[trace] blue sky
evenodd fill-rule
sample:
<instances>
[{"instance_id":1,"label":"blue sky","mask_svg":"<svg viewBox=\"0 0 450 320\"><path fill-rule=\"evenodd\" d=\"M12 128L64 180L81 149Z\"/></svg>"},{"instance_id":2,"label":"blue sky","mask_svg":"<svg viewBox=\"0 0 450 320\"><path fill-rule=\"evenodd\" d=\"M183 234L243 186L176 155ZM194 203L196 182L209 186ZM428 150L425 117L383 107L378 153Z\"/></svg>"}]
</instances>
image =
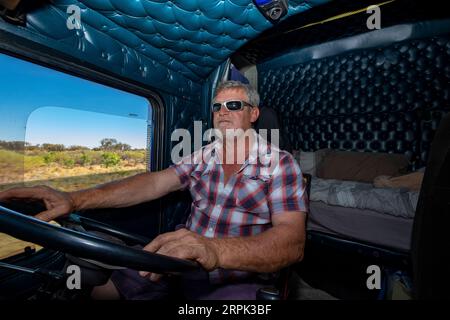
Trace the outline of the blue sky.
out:
<instances>
[{"instance_id":1,"label":"blue sky","mask_svg":"<svg viewBox=\"0 0 450 320\"><path fill-rule=\"evenodd\" d=\"M0 120L0 140L25 140L31 143L59 143L68 145L82 145L90 147L98 146L101 138L114 138L135 148L144 148L147 140L147 120L149 116L149 101L145 98L79 78L73 76L1 54L0 55Z\"/></svg>"},{"instance_id":2,"label":"blue sky","mask_svg":"<svg viewBox=\"0 0 450 320\"><path fill-rule=\"evenodd\" d=\"M104 138L114 138L121 142L129 144L135 148L145 148L147 129L145 120L128 118L117 116L80 110L56 107L44 107L36 110L31 114L28 120L25 141L34 144L41 144L47 142L56 144L75 145L82 145L92 148L100 145L100 140Z\"/></svg>"}]
</instances>

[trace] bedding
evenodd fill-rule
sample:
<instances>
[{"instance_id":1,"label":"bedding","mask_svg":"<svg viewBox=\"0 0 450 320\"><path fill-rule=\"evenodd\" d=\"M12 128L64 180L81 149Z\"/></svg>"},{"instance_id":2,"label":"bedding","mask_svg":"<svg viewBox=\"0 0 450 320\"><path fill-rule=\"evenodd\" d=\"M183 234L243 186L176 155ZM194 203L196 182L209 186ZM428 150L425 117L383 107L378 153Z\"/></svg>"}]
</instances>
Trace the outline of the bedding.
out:
<instances>
[{"instance_id":1,"label":"bedding","mask_svg":"<svg viewBox=\"0 0 450 320\"><path fill-rule=\"evenodd\" d=\"M318 201L310 201L310 210L307 222L307 230L325 233L341 238L348 239L379 246L393 249L397 251L409 251L410 249L413 224L414 219L401 217L390 215L367 209L349 208L329 205Z\"/></svg>"},{"instance_id":2,"label":"bedding","mask_svg":"<svg viewBox=\"0 0 450 320\"><path fill-rule=\"evenodd\" d=\"M317 177L312 179L311 184L311 188L310 201L319 201L329 205L338 206L349 208L355 208L372 210L383 214L387 214L399 217L408 218L413 218L416 210L419 192L411 191L405 188L376 188L370 183L365 183L353 181L347 181L332 179L322 179Z\"/></svg>"},{"instance_id":3,"label":"bedding","mask_svg":"<svg viewBox=\"0 0 450 320\"><path fill-rule=\"evenodd\" d=\"M419 184L420 174L399 176L407 170L408 162L405 156L393 154L352 152L322 149L315 152L298 152L293 155L299 162L303 172L312 174L307 230L323 232L343 238L402 251L409 251L413 224L420 188Z\"/></svg>"}]
</instances>

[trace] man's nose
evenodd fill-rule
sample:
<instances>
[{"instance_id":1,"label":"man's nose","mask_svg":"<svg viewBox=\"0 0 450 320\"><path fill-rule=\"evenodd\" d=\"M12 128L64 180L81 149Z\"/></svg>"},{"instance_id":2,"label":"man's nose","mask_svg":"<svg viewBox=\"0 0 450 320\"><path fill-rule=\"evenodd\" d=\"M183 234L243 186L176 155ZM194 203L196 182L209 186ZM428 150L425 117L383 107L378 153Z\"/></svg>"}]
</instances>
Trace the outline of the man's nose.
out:
<instances>
[{"instance_id":1,"label":"man's nose","mask_svg":"<svg viewBox=\"0 0 450 320\"><path fill-rule=\"evenodd\" d=\"M222 105L219 111L219 116L221 116L229 114L230 111L223 105Z\"/></svg>"}]
</instances>

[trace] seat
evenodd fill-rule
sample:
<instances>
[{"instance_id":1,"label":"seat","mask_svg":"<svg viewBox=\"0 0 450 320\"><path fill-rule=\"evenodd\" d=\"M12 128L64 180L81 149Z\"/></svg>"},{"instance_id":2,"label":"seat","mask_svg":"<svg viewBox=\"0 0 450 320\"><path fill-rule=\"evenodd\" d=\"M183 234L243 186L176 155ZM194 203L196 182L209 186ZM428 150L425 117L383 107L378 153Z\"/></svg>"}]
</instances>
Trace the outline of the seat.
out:
<instances>
[{"instance_id":1,"label":"seat","mask_svg":"<svg viewBox=\"0 0 450 320\"><path fill-rule=\"evenodd\" d=\"M279 146L278 146L281 150L285 150L292 154L292 147L288 138L283 133L281 129L281 123L278 115L275 109L263 105L260 109L260 114L258 119L255 124L255 128L259 134L261 129L267 129L267 139L270 144L272 142L271 137L270 130L275 129L279 130Z\"/></svg>"},{"instance_id":2,"label":"seat","mask_svg":"<svg viewBox=\"0 0 450 320\"><path fill-rule=\"evenodd\" d=\"M261 288L257 292L257 300L286 300L289 298L290 290L289 282L291 278L292 273L295 268L295 264L280 270L278 278L274 286ZM303 180L305 184L305 189L307 194L306 201L309 201L311 185L311 181L312 177L310 174L303 174ZM308 203L306 207L309 207Z\"/></svg>"},{"instance_id":3,"label":"seat","mask_svg":"<svg viewBox=\"0 0 450 320\"><path fill-rule=\"evenodd\" d=\"M259 133L262 128L268 130L267 134L267 138L270 143L270 129L276 129L280 130L279 143L279 148L292 153L292 147L288 139L281 131L281 124L277 112L272 108L266 106L260 107L260 116L255 124L255 128ZM289 280L292 274L293 266L290 266L280 270L278 278L273 286L262 288L257 291L257 300L286 300L289 295ZM308 201L310 193L312 175L307 174L303 174L304 183L306 184L307 200Z\"/></svg>"}]
</instances>

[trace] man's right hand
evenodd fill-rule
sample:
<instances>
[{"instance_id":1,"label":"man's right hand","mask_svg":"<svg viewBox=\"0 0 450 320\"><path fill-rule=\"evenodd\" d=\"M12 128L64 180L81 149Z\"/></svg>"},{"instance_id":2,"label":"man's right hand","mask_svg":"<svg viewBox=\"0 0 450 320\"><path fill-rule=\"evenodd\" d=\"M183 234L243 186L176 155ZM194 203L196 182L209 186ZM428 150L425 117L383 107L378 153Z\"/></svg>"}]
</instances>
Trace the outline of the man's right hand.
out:
<instances>
[{"instance_id":1,"label":"man's right hand","mask_svg":"<svg viewBox=\"0 0 450 320\"><path fill-rule=\"evenodd\" d=\"M71 213L75 208L74 202L69 193L58 191L46 186L36 186L38 187L18 188L14 188L1 192L0 193L0 201L22 200L26 199L39 200L43 201L47 210L40 213L35 216L37 218L44 221L50 221L58 217Z\"/></svg>"}]
</instances>

